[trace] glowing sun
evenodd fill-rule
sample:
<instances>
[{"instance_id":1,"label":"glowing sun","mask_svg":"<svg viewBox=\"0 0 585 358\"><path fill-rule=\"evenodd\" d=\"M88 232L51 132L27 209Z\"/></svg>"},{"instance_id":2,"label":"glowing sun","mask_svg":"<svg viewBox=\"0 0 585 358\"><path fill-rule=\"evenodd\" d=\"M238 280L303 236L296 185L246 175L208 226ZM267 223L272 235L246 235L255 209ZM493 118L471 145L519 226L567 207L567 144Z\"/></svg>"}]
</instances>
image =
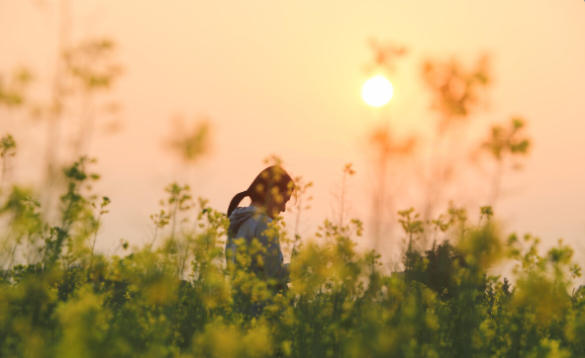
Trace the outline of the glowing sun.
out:
<instances>
[{"instance_id":1,"label":"glowing sun","mask_svg":"<svg viewBox=\"0 0 585 358\"><path fill-rule=\"evenodd\" d=\"M389 102L392 97L393 93L393 86L387 79L380 75L379 75L367 80L362 89L362 96L365 102L370 106L379 107Z\"/></svg>"}]
</instances>

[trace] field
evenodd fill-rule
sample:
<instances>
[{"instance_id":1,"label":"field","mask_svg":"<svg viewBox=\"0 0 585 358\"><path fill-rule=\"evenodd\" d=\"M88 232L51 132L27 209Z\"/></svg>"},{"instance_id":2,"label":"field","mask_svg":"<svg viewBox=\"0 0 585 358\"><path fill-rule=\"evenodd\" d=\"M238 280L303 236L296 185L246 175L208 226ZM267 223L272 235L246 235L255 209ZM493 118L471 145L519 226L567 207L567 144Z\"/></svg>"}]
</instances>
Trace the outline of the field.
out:
<instances>
[{"instance_id":1,"label":"field","mask_svg":"<svg viewBox=\"0 0 585 358\"><path fill-rule=\"evenodd\" d=\"M425 225L411 209L399 213L406 240L400 271L390 272L380 264L377 252L356 253L354 240L361 235L362 225L357 219L342 227L326 221L316 234L318 241L287 238L284 223L278 219L270 229L279 234L283 245L296 241L291 266L292 282L287 289L276 292L249 272L226 267L222 243L228 222L225 215L207 206L205 199L192 200L188 187L168 186L168 209L152 217L160 229L173 228L157 239L162 243L131 249L122 241L116 254L106 257L93 251L101 216L107 214L108 197L93 197L85 188L99 176L88 174L91 163L83 158L64 171L67 180L66 191L60 195L60 225L50 226L43 221L38 201L27 192L15 186L2 205L1 215L4 223L2 259L5 267L0 282L0 357L444 357L577 357L585 355L585 289L573 287L572 280L580 275L580 268L571 261L573 250L561 243L542 256L537 255L538 238L511 236L503 239L492 219L491 207L481 207L481 221L477 224L468 223L465 211L453 207L430 225ZM517 265L510 280L489 275L489 268L502 260L513 260ZM445 236L428 250L417 250L417 244L427 227ZM250 317L248 307L259 300L267 305L260 317ZM255 252L252 246L238 258L245 261Z\"/></svg>"},{"instance_id":2,"label":"field","mask_svg":"<svg viewBox=\"0 0 585 358\"><path fill-rule=\"evenodd\" d=\"M578 262L584 260L577 239L583 218L583 104L583 47L576 34L583 34L582 1L553 4L549 2L391 2L194 2L33 0L0 2L0 252L0 357L112 358L263 357L554 358L585 357L585 288ZM230 219L214 205L246 188L263 155L265 165L280 164L292 174L296 189L287 212L269 225L268 236L278 237L290 267L291 282L286 286L257 277L248 265L265 249L255 240L237 252L235 265L227 264L224 249ZM538 236L514 233L506 220L515 215L517 226L544 227L542 247ZM300 229L310 214L314 231ZM551 245L552 235L570 240Z\"/></svg>"}]
</instances>

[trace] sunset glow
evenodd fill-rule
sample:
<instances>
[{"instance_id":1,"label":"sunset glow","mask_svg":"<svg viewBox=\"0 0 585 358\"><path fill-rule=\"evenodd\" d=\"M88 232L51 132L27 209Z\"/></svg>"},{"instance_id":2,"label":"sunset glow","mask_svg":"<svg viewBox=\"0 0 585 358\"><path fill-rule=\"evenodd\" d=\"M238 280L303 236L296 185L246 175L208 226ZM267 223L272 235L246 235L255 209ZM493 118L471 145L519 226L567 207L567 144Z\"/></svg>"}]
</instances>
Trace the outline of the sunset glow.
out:
<instances>
[{"instance_id":1,"label":"sunset glow","mask_svg":"<svg viewBox=\"0 0 585 358\"><path fill-rule=\"evenodd\" d=\"M384 76L378 75L368 80L364 85L362 91L362 96L365 102L369 105L375 107L379 107L384 105L388 103L392 97L393 93L393 87L391 83Z\"/></svg>"},{"instance_id":2,"label":"sunset glow","mask_svg":"<svg viewBox=\"0 0 585 358\"><path fill-rule=\"evenodd\" d=\"M157 1L71 0L18 1L0 0L0 149L16 143L5 156L5 170L0 170L0 208L15 184L42 193L49 192L43 180L83 155L98 161L90 170L102 176L93 186L95 196L111 198L95 247L96 252L112 252L123 236L132 246L151 241L157 228L149 216L160 211L168 184L190 185L192 198L208 198L210 207L225 211L235 194L247 188L272 154L279 156L290 174L314 183L312 208L299 220L298 235L311 237L340 195L341 167L350 162L356 170L345 198L348 210L335 220L359 218L366 227L359 249L373 248L375 230L368 228L377 223L391 233L379 244L385 258L399 255L403 231L396 217L398 210L427 208L425 218L438 218L452 199L466 205L470 216L478 219L479 207L491 204L504 232L531 233L542 238L543 245L554 245L560 237L576 248L585 238L585 166L579 165L585 152L584 132L585 48L582 44L585 27L583 1L551 1L437 2L362 1L228 2ZM380 197L373 184L383 182L373 175L387 168L388 189L383 192L393 201L378 215L373 202ZM383 148L400 153L383 166L377 158ZM294 199L282 216L298 226ZM516 157L525 138L532 144L524 157ZM379 135L374 142L372 133L388 126L388 136ZM521 132L513 125L516 116L525 120ZM59 194L56 187L50 202L57 208ZM454 173L449 179L435 178L434 173ZM417 149L402 156L412 141ZM506 140L512 134L519 136L517 142ZM585 250L574 251L583 261ZM458 169L434 166L451 164Z\"/></svg>"}]
</instances>

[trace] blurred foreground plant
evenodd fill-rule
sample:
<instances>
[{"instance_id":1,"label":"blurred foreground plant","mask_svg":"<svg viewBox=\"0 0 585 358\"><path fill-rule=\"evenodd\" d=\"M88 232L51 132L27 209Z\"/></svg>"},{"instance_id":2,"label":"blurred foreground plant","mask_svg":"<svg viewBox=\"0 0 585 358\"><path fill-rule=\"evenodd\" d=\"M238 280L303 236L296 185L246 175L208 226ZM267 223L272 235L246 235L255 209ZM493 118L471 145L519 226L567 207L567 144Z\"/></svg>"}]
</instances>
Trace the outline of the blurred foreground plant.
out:
<instances>
[{"instance_id":1,"label":"blurred foreground plant","mask_svg":"<svg viewBox=\"0 0 585 358\"><path fill-rule=\"evenodd\" d=\"M384 273L378 252L359 253L354 242L365 230L359 220L335 223L326 220L315 235L319 241L302 240L290 265L292 282L286 287L275 287L246 267L262 247L254 240L236 253L238 265L226 266L222 240L229 224L225 215L211 208L205 199L193 200L188 186L168 185L164 210L154 218L161 244L134 248L120 256L106 257L94 252L100 221L110 200L93 194L87 187L100 177L88 171L91 161L83 157L63 171L68 183L61 200L60 220L54 225L44 221L34 192L16 186L0 206L3 271L0 280L0 356L13 357L349 357L456 357L583 356L585 345L580 338L585 332L585 289L574 287L574 279L580 276L580 268L572 260L573 250L561 243L541 257L538 253L538 240L530 236L502 239L490 207L481 207L482 222L473 226L464 210L454 207L427 225L438 233L430 250L419 244L426 226L412 208L398 213L407 239L402 262L403 272ZM504 259L517 262L512 282L490 274L491 268ZM279 235L283 242L288 240L285 223L279 217L269 226L270 235ZM261 303L262 311L250 310Z\"/></svg>"}]
</instances>

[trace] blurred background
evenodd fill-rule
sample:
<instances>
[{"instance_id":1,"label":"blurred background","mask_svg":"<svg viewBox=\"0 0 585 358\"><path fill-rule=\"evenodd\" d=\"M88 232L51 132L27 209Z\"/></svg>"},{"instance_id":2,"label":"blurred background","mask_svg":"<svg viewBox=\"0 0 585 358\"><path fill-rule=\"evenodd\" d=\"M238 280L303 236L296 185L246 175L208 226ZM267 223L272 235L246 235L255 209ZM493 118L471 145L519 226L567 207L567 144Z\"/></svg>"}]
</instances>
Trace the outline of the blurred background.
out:
<instances>
[{"instance_id":1,"label":"blurred background","mask_svg":"<svg viewBox=\"0 0 585 358\"><path fill-rule=\"evenodd\" d=\"M400 254L401 238L396 211L414 207L424 220L432 220L452 206L467 208L470 222L478 222L480 206L491 205L504 232L531 233L542 238L545 249L561 238L575 249L578 263L585 256L585 108L583 98L585 91L585 4L581 1L408 1L204 1L0 0L0 136L11 134L17 146L14 156L4 155L2 186L26 185L45 195L46 206L57 205L51 195L59 169L83 154L98 160L91 169L102 176L92 190L112 200L96 249L107 254L122 238L137 246L149 242L155 228L149 216L158 211L165 186L174 181L191 186L194 195L208 198L212 207L225 212L233 195L246 189L257 174L278 156L291 175L312 183L310 209L304 211L297 230L308 239L324 219L342 224L350 218L360 218L365 224L363 248L378 247L389 259ZM361 92L365 81L380 73L393 84L393 98L386 104L377 108L364 103ZM300 207L290 204L284 219L293 224ZM353 171L343 170L349 162Z\"/></svg>"}]
</instances>

